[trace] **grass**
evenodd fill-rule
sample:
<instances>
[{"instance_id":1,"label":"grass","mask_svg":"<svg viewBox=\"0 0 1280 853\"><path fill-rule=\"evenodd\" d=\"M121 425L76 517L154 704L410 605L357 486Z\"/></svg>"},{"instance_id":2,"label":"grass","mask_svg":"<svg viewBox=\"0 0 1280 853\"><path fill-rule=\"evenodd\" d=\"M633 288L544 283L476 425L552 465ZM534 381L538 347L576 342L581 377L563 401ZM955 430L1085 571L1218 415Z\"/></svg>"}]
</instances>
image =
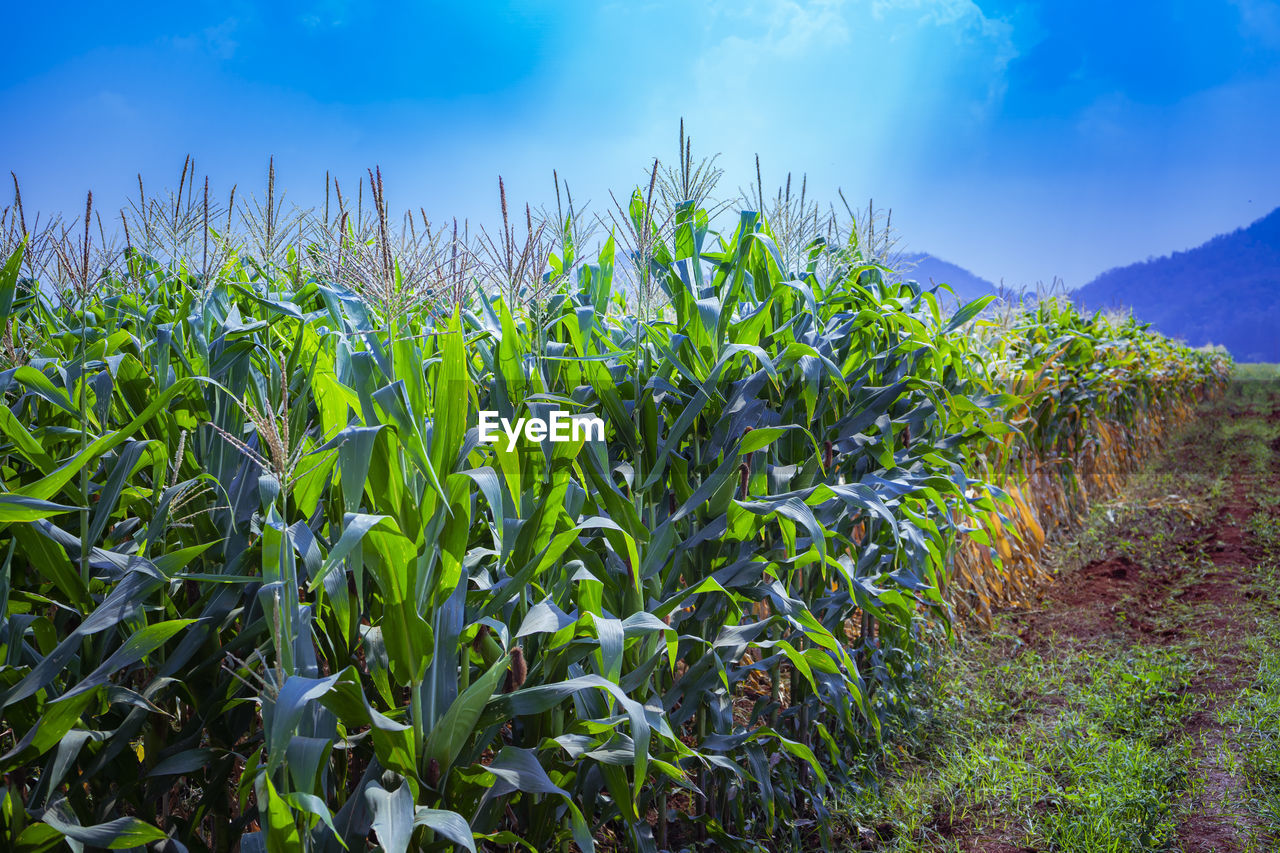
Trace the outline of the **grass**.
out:
<instances>
[{"instance_id":1,"label":"grass","mask_svg":"<svg viewBox=\"0 0 1280 853\"><path fill-rule=\"evenodd\" d=\"M1218 721L1233 732L1232 742L1224 752L1223 759L1229 771L1244 781L1235 806L1252 818L1255 827L1252 849L1260 851L1271 849L1268 845L1280 838L1280 619L1273 615L1280 610L1280 495L1275 489L1260 489L1253 495L1259 509L1249 519L1247 532L1261 552L1257 578L1257 602L1261 612L1254 615L1252 629L1245 633L1244 644L1252 664L1247 673L1247 685L1231 704L1218 712ZM1280 470L1280 458L1275 453L1255 460L1259 467ZM1280 427L1260 428L1260 437L1270 443L1280 440Z\"/></svg>"},{"instance_id":2,"label":"grass","mask_svg":"<svg viewBox=\"0 0 1280 853\"><path fill-rule=\"evenodd\" d=\"M1262 363L1237 363L1234 367L1232 378L1241 381L1274 380L1280 378L1280 364Z\"/></svg>"},{"instance_id":3,"label":"grass","mask_svg":"<svg viewBox=\"0 0 1280 853\"><path fill-rule=\"evenodd\" d=\"M1249 641L1251 649L1260 659L1248 689L1231 706L1221 713L1219 721L1235 730L1236 742L1229 755L1230 769L1245 779L1247 796L1240 802L1267 832L1280 836L1280 627L1271 624L1268 634L1251 637Z\"/></svg>"},{"instance_id":4,"label":"grass","mask_svg":"<svg viewBox=\"0 0 1280 853\"><path fill-rule=\"evenodd\" d=\"M938 696L957 697L939 701L922 746L890 765L896 781L886 790L868 790L839 808L857 842L849 848L890 851L962 849L960 839L975 830L1018 843L1047 844L1057 849L1081 851L1134 851L1160 849L1176 829L1177 799L1188 786L1189 739L1173 737L1191 711L1185 689L1195 672L1180 649L1138 650L1119 647L1087 648L1066 644L1052 654L1027 649L1011 661L1006 649L1015 636L991 636L939 662Z\"/></svg>"}]
</instances>

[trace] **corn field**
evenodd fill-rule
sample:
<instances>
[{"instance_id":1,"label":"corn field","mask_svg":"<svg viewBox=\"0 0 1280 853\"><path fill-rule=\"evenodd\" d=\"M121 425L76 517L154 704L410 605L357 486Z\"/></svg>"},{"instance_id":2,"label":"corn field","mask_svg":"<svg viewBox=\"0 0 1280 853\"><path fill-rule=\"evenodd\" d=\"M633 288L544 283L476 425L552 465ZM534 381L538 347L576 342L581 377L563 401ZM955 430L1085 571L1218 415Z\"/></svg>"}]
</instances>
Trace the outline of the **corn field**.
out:
<instances>
[{"instance_id":1,"label":"corn field","mask_svg":"<svg viewBox=\"0 0 1280 853\"><path fill-rule=\"evenodd\" d=\"M651 185L622 200L591 253L586 217L564 209L512 225L505 205L502 231L471 240L413 215L394 225L377 175L355 206L349 197L307 220L286 215L272 185L245 232L207 198L140 199L118 250L91 220L40 233L13 214L0 286L0 560L0 750L4 781L0 822L6 849L307 850L659 850L827 845L824 804L839 787L859 784L887 734L912 712L911 694L933 643L989 623L993 609L1027 601L1046 577L1037 556L1049 534L1074 522L1227 376L1223 358L1182 348L1130 320L1086 315L1054 298L996 309L988 298L949 311L944 293L896 277L855 221L833 228L781 205L718 215L686 162L664 196ZM481 442L480 411L515 420L555 410L601 418L605 440Z\"/></svg>"}]
</instances>

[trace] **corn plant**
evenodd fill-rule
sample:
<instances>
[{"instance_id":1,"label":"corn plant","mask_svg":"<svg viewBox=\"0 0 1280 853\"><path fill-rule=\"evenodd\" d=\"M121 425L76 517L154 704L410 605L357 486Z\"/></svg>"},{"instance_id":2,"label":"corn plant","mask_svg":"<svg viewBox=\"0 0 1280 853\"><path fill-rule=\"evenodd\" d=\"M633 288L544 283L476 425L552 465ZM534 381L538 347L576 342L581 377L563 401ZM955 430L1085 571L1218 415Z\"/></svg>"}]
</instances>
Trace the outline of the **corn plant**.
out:
<instances>
[{"instance_id":1,"label":"corn plant","mask_svg":"<svg viewBox=\"0 0 1280 853\"><path fill-rule=\"evenodd\" d=\"M458 264L459 245L394 234L379 174L372 174L374 222L325 211L323 227L288 226L301 247L264 235L257 257L228 231L172 243L165 258L130 246L75 300L54 300L15 247L0 276L0 318L11 342L0 378L0 588L4 751L0 828L12 850L82 847L255 850L563 849L758 848L766 836L825 844L824 805L833 786L852 783L902 716L931 642L1030 583L1052 500L1071 512L1133 464L1124 447L1179 423L1224 377L1222 361L1175 346L1141 327L1042 302L1001 323L982 318L989 298L947 312L934 289L896 281L850 227L840 235L808 216L788 219L783 247L765 215L745 209L725 228L703 198L678 201L637 188L592 258L570 213L550 226L527 215L528 246L516 247L510 225L488 245L497 264ZM480 411L514 420L555 410L600 418L604 440L481 442ZM643 282L647 302L636 314L617 269ZM272 181L260 219L280 221Z\"/></svg>"}]
</instances>

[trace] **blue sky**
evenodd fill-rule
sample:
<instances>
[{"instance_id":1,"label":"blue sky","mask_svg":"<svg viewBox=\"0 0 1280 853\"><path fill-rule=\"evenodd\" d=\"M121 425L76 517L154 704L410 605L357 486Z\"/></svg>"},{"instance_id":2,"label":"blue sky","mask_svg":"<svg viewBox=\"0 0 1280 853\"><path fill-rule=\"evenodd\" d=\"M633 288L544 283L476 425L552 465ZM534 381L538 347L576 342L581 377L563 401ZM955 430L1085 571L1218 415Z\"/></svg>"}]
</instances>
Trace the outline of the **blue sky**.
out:
<instances>
[{"instance_id":1,"label":"blue sky","mask_svg":"<svg viewBox=\"0 0 1280 853\"><path fill-rule=\"evenodd\" d=\"M261 190L270 154L290 198L309 205L321 198L326 168L352 186L368 165L381 164L392 206L423 206L431 216L492 220L499 173L513 196L539 204L551 198L553 167L598 211L608 206L607 190L623 191L640 182L654 155L673 155L679 117L684 116L697 154L719 153L726 194L754 179L753 156L760 153L766 184L807 172L811 194L889 205L906 244L1016 286L1060 276L1076 287L1108 267L1187 247L1262 216L1280 203L1280 4L1264 0L1131 2L1013 2L1009 0L796 0L467 3L320 2L259 4L223 2L139 3L128 13L103 3L21 4L7 10L5 51L0 52L0 167L18 173L28 206L76 212L90 188L101 207L124 205L140 171L151 187L174 186L188 152L216 189Z\"/></svg>"}]
</instances>

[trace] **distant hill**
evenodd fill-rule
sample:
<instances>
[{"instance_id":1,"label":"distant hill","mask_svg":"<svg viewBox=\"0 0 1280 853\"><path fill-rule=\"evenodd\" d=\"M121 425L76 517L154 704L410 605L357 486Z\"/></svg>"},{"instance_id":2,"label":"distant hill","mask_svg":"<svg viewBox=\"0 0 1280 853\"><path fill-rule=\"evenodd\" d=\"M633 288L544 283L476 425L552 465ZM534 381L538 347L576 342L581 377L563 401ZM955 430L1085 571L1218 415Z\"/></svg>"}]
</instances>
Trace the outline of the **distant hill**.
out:
<instances>
[{"instance_id":1,"label":"distant hill","mask_svg":"<svg viewBox=\"0 0 1280 853\"><path fill-rule=\"evenodd\" d=\"M1280 362L1280 207L1247 227L1214 238L1194 249L1108 271L1070 295L1076 303L1090 309L1128 307L1139 320L1152 323L1159 332L1197 346L1210 343L1224 345L1238 361Z\"/></svg>"},{"instance_id":2,"label":"distant hill","mask_svg":"<svg viewBox=\"0 0 1280 853\"><path fill-rule=\"evenodd\" d=\"M995 293L997 289L992 283L955 264L948 262L926 253L904 255L903 258L912 268L901 273L901 278L905 280L914 280L923 284L946 284L951 287L959 301L968 302L985 295Z\"/></svg>"}]
</instances>

